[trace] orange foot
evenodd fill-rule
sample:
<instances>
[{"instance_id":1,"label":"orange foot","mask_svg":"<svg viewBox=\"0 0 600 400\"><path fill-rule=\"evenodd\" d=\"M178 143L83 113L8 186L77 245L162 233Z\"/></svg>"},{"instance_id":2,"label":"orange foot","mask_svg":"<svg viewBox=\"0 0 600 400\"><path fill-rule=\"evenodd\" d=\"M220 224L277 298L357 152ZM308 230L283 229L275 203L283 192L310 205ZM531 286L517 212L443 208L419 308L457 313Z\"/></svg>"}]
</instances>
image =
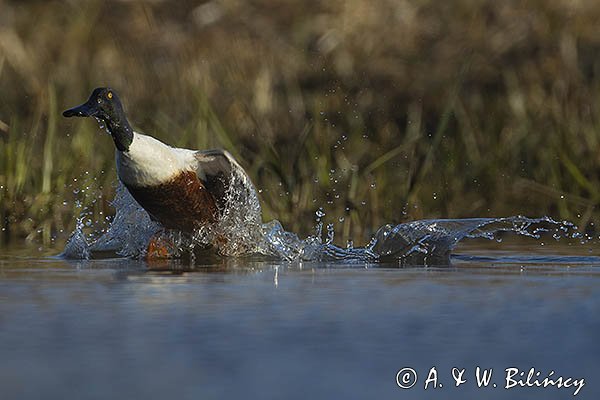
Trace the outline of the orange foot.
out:
<instances>
[{"instance_id":1,"label":"orange foot","mask_svg":"<svg viewBox=\"0 0 600 400\"><path fill-rule=\"evenodd\" d=\"M153 235L148 244L146 254L146 260L155 260L166 259L171 258L174 245L171 240L163 236L161 232L160 232Z\"/></svg>"}]
</instances>

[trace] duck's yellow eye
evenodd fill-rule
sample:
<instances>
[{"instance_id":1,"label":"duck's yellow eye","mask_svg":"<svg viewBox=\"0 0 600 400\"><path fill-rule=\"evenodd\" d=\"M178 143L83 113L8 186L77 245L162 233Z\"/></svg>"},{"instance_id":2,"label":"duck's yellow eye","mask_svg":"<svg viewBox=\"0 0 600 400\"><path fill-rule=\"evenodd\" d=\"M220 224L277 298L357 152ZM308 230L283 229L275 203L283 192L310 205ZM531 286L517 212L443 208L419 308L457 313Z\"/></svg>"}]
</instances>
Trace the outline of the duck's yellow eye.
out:
<instances>
[{"instance_id":1,"label":"duck's yellow eye","mask_svg":"<svg viewBox=\"0 0 600 400\"><path fill-rule=\"evenodd\" d=\"M114 98L113 97L112 91L111 93L110 90L107 94L107 98L110 99Z\"/></svg>"}]
</instances>

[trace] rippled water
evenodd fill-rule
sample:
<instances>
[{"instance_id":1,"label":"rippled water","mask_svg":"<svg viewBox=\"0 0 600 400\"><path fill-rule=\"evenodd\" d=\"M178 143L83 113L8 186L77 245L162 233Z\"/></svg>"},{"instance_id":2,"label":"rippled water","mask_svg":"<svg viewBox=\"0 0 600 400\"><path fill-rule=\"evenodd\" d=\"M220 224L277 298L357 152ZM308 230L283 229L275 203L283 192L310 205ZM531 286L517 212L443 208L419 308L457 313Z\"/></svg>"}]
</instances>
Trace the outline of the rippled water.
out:
<instances>
[{"instance_id":1,"label":"rippled water","mask_svg":"<svg viewBox=\"0 0 600 400\"><path fill-rule=\"evenodd\" d=\"M572 399L573 389L502 389L504 369L514 367L527 371L533 366L544 377L553 369L556 375L585 378L585 384L576 398L598 398L600 311L600 247L593 243L512 236L500 242L472 238L456 247L447 267L398 268L399 263L281 262L243 258L227 258L210 263L176 260L148 263L134 259L62 260L28 248L4 250L0 260L0 399L208 398L415 398L507 398ZM419 381L411 390L401 390L396 383L396 373L406 366L418 372ZM475 367L494 368L493 380L499 387L478 389L474 380ZM432 366L436 366L443 388L423 390L424 379ZM452 367L465 368L468 382L456 389L451 374Z\"/></svg>"}]
</instances>

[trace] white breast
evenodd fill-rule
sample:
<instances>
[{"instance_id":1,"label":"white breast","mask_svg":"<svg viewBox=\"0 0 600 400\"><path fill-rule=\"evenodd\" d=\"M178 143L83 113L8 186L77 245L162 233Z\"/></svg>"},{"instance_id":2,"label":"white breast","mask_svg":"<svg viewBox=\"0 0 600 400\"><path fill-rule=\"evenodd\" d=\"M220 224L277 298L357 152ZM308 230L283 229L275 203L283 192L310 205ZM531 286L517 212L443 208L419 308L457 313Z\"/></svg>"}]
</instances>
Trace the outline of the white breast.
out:
<instances>
[{"instance_id":1,"label":"white breast","mask_svg":"<svg viewBox=\"0 0 600 400\"><path fill-rule=\"evenodd\" d=\"M159 185L168 181L183 171L194 170L197 164L194 150L173 148L152 137L134 132L133 141L130 146L128 151L124 152L116 151L116 158L117 172L120 180L124 183L130 185L143 187Z\"/></svg>"}]
</instances>

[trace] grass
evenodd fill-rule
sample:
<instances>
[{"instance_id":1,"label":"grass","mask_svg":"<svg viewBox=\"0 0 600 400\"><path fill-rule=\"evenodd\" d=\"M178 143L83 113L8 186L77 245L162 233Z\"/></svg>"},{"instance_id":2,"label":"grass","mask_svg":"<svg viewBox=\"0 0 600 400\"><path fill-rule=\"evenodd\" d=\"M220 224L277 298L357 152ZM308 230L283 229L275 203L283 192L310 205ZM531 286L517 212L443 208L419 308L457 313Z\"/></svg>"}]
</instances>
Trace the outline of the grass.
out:
<instances>
[{"instance_id":1,"label":"grass","mask_svg":"<svg viewBox=\"0 0 600 400\"><path fill-rule=\"evenodd\" d=\"M260 193L265 219L278 218L286 228L305 235L313 229L316 209L323 206L326 221L334 223L338 242L363 242L380 224L421 218L526 215L569 219L592 231L599 214L600 51L600 38L596 35L600 4L591 1L537 0L500 2L459 0L453 2L425 1L243 1L217 0L202 4L194 1L159 2L1 2L0 59L0 210L2 242L25 239L46 244L65 239L83 209L93 221L102 221L113 212L108 204L114 192L115 173L112 141L91 121L62 119L59 112L84 100L95 86L110 85L119 92L134 126L173 145L198 148L225 147L247 168Z\"/></svg>"}]
</instances>

